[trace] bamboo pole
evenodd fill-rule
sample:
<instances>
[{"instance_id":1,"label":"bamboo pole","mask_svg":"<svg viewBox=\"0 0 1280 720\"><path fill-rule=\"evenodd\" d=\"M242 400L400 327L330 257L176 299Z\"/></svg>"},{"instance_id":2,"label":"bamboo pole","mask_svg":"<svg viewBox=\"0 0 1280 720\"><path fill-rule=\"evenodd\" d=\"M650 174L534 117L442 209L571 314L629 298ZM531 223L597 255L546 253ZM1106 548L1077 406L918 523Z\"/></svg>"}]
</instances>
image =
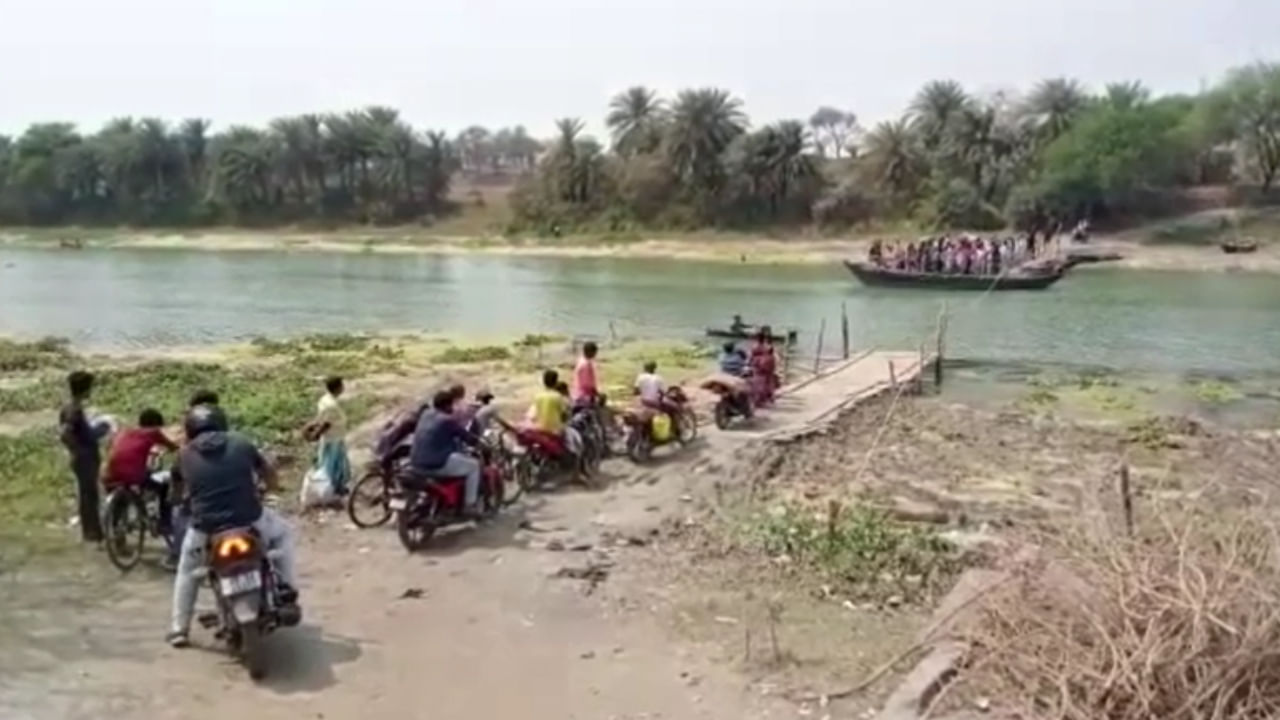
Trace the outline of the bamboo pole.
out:
<instances>
[{"instance_id":1,"label":"bamboo pole","mask_svg":"<svg viewBox=\"0 0 1280 720\"><path fill-rule=\"evenodd\" d=\"M819 334L818 335L817 348L814 363L814 374L817 375L819 373L822 356L825 330L825 316L821 321Z\"/></svg>"},{"instance_id":2,"label":"bamboo pole","mask_svg":"<svg viewBox=\"0 0 1280 720\"><path fill-rule=\"evenodd\" d=\"M1132 537L1134 533L1134 522L1132 496L1129 467L1127 463L1123 463L1120 469L1119 481L1125 525L1128 536Z\"/></svg>"},{"instance_id":3,"label":"bamboo pole","mask_svg":"<svg viewBox=\"0 0 1280 720\"><path fill-rule=\"evenodd\" d=\"M946 301L944 301L941 306L937 321L936 342L935 377L935 383L938 388L942 388L943 380L944 340L948 318Z\"/></svg>"},{"instance_id":4,"label":"bamboo pole","mask_svg":"<svg viewBox=\"0 0 1280 720\"><path fill-rule=\"evenodd\" d=\"M916 390L917 394L923 394L924 390L924 379L926 357L925 354L925 343L921 339L918 349L918 355L917 374L915 380Z\"/></svg>"},{"instance_id":5,"label":"bamboo pole","mask_svg":"<svg viewBox=\"0 0 1280 720\"><path fill-rule=\"evenodd\" d=\"M842 335L843 359L847 360L850 356L850 347L849 324L847 310L847 304L842 301L841 306L841 325Z\"/></svg>"},{"instance_id":6,"label":"bamboo pole","mask_svg":"<svg viewBox=\"0 0 1280 720\"><path fill-rule=\"evenodd\" d=\"M888 359L889 376L892 389L897 393L898 385L894 363L892 359Z\"/></svg>"}]
</instances>

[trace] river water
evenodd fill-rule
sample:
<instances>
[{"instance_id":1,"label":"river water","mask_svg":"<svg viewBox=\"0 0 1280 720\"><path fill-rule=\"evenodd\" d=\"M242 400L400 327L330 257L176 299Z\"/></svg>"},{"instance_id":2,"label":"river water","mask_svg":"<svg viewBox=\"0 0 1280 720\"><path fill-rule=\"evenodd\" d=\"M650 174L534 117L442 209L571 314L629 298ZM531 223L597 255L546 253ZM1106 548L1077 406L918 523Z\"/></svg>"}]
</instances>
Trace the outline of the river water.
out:
<instances>
[{"instance_id":1,"label":"river water","mask_svg":"<svg viewBox=\"0 0 1280 720\"><path fill-rule=\"evenodd\" d=\"M854 347L914 348L931 338L940 307L946 300L951 316L947 339L947 357L982 363L1057 364L1182 373L1244 374L1275 371L1280 357L1280 278L1268 275L1123 271L1103 268L1077 270L1049 291L978 294L865 288L838 266L769 266L643 260L567 259L517 257L177 251L109 249L76 251L0 247L0 334L24 336L63 335L81 347L111 349L211 343L322 331L422 330L478 337L543 332L698 337L706 325L726 325L733 314L802 330L802 342L812 348L824 317L828 352L836 348L841 304L847 305Z\"/></svg>"}]
</instances>

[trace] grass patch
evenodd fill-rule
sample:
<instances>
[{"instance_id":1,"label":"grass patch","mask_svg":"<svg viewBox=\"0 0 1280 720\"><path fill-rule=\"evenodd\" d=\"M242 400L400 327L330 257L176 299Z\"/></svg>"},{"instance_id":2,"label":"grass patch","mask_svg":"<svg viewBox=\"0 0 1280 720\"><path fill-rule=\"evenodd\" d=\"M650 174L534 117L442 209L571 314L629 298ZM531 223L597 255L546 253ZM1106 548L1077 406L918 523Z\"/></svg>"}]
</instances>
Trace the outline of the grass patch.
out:
<instances>
[{"instance_id":1,"label":"grass patch","mask_svg":"<svg viewBox=\"0 0 1280 720\"><path fill-rule=\"evenodd\" d=\"M962 556L955 547L930 529L894 521L881 513L863 508L846 510L833 520L809 508L793 504L782 504L751 515L743 528L748 541L775 559L802 565L817 571L828 581L840 584L845 592L855 598L883 601L895 596L903 602L920 602L946 590L962 566Z\"/></svg>"},{"instance_id":2,"label":"grass patch","mask_svg":"<svg viewBox=\"0 0 1280 720\"><path fill-rule=\"evenodd\" d=\"M1224 382L1216 380L1205 380L1193 383L1192 391L1196 398L1204 403L1214 405L1223 405L1243 399L1244 395L1232 386Z\"/></svg>"},{"instance_id":3,"label":"grass patch","mask_svg":"<svg viewBox=\"0 0 1280 720\"><path fill-rule=\"evenodd\" d=\"M75 358L69 347L69 341L63 338L47 337L31 342L25 342L0 339L0 372L26 372L52 368L67 368Z\"/></svg>"},{"instance_id":4,"label":"grass patch","mask_svg":"<svg viewBox=\"0 0 1280 720\"><path fill-rule=\"evenodd\" d=\"M511 349L501 346L483 346L469 347L449 346L433 357L433 362L444 364L469 364L504 361L510 360L512 356Z\"/></svg>"}]
</instances>

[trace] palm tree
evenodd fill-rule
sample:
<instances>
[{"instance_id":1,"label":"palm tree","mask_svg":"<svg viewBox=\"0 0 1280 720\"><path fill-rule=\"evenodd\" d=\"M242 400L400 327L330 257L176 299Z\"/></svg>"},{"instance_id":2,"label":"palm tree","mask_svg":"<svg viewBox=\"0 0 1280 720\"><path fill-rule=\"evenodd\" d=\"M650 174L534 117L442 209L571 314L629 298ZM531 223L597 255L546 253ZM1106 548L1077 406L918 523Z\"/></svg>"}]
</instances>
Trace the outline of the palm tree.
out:
<instances>
[{"instance_id":1,"label":"palm tree","mask_svg":"<svg viewBox=\"0 0 1280 720\"><path fill-rule=\"evenodd\" d=\"M905 117L895 121L880 122L867 136L865 162L874 182L882 188L893 194L905 194L915 187L921 176L921 149L912 128L912 120Z\"/></svg>"},{"instance_id":2,"label":"palm tree","mask_svg":"<svg viewBox=\"0 0 1280 720\"><path fill-rule=\"evenodd\" d=\"M215 147L216 185L220 194L240 211L250 213L265 208L273 198L272 170L276 160L275 148L266 134L254 128L235 126L216 139Z\"/></svg>"},{"instance_id":3,"label":"palm tree","mask_svg":"<svg viewBox=\"0 0 1280 720\"><path fill-rule=\"evenodd\" d=\"M178 132L178 143L186 160L189 175L194 186L201 186L205 183L206 156L208 143L207 134L211 122L202 118L190 118L183 121Z\"/></svg>"},{"instance_id":4,"label":"palm tree","mask_svg":"<svg viewBox=\"0 0 1280 720\"><path fill-rule=\"evenodd\" d=\"M948 151L967 171L969 182L980 191L984 188L984 179L986 170L993 161L995 153L995 130L996 118L995 109L989 106L981 106L975 103L969 103L956 114L947 137Z\"/></svg>"},{"instance_id":5,"label":"palm tree","mask_svg":"<svg viewBox=\"0 0 1280 720\"><path fill-rule=\"evenodd\" d=\"M308 195L306 181L310 156L313 151L311 144L306 121L300 117L277 118L269 123L269 127L277 139L280 149L279 163L281 173L293 187L296 200L300 205L308 203Z\"/></svg>"},{"instance_id":6,"label":"palm tree","mask_svg":"<svg viewBox=\"0 0 1280 720\"><path fill-rule=\"evenodd\" d=\"M435 209L443 204L452 175L457 170L459 163L455 149L443 131L428 131L425 136L425 141L422 148L422 164L426 194L426 201L430 209Z\"/></svg>"},{"instance_id":7,"label":"palm tree","mask_svg":"<svg viewBox=\"0 0 1280 720\"><path fill-rule=\"evenodd\" d=\"M962 86L954 80L938 80L927 83L917 94L910 107L913 124L920 133L926 149L933 150L940 145L955 119L970 101Z\"/></svg>"},{"instance_id":8,"label":"palm tree","mask_svg":"<svg viewBox=\"0 0 1280 720\"><path fill-rule=\"evenodd\" d=\"M745 131L747 120L741 108L741 102L726 91L714 87L694 90L684 90L678 95L671 112L671 119L665 139L667 152L676 175L689 191L718 190L722 174L721 155L733 140Z\"/></svg>"},{"instance_id":9,"label":"palm tree","mask_svg":"<svg viewBox=\"0 0 1280 720\"><path fill-rule=\"evenodd\" d=\"M1078 81L1064 78L1056 78L1043 81L1037 85L1028 98L1027 108L1034 122L1046 140L1052 141L1065 132L1088 103L1088 97Z\"/></svg>"},{"instance_id":10,"label":"palm tree","mask_svg":"<svg viewBox=\"0 0 1280 720\"><path fill-rule=\"evenodd\" d=\"M614 148L617 153L624 156L653 152L658 147L666 114L664 104L657 96L656 92L642 86L634 86L615 96L610 102L610 109L605 122L612 132Z\"/></svg>"},{"instance_id":11,"label":"palm tree","mask_svg":"<svg viewBox=\"0 0 1280 720\"><path fill-rule=\"evenodd\" d=\"M171 140L168 129L163 120L156 118L143 118L138 125L138 154L139 172L147 179L152 191L152 201L163 202L167 196L168 184L167 179L177 173L181 166L180 156Z\"/></svg>"},{"instance_id":12,"label":"palm tree","mask_svg":"<svg viewBox=\"0 0 1280 720\"><path fill-rule=\"evenodd\" d=\"M1139 81L1128 81L1107 84L1105 94L1105 101L1114 108L1122 110L1135 108L1145 104L1150 99L1150 91Z\"/></svg>"}]
</instances>

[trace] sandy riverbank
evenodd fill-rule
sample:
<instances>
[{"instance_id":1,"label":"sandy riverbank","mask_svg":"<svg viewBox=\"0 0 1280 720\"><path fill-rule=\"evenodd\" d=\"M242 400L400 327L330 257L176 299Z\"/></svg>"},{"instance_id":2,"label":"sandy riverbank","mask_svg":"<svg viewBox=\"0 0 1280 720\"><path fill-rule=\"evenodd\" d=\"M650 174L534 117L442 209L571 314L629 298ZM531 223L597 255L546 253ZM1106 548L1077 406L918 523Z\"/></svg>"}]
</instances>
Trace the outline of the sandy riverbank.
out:
<instances>
[{"instance_id":1,"label":"sandy riverbank","mask_svg":"<svg viewBox=\"0 0 1280 720\"><path fill-rule=\"evenodd\" d=\"M577 236L561 238L511 238L499 236L442 236L409 227L372 230L344 230L327 232L220 230L185 232L112 230L17 230L0 232L0 245L48 247L69 239L89 248L196 250L216 252L303 252L517 256L526 257L657 259L762 264L824 264L865 256L871 241L877 237L908 242L912 236L889 234L832 238L804 235L777 237L731 233L700 233L648 236ZM1123 259L1110 265L1132 269L1221 272L1243 271L1280 273L1280 244L1264 242L1256 253L1227 256L1214 243L1161 244L1145 242L1141 231L1131 231L1113 236L1101 236L1081 249L1122 254ZM1064 243L1063 252L1072 249Z\"/></svg>"}]
</instances>

